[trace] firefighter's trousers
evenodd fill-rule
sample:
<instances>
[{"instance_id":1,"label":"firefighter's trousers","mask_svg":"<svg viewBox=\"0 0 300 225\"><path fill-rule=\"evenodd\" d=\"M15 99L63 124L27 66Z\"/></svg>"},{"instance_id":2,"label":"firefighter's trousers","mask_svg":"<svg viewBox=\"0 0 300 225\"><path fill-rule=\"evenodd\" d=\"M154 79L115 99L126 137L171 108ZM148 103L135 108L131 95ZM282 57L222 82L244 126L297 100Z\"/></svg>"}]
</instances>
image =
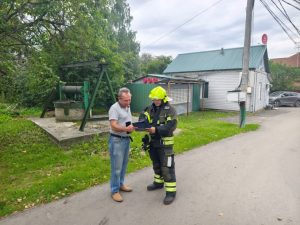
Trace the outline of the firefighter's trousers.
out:
<instances>
[{"instance_id":1,"label":"firefighter's trousers","mask_svg":"<svg viewBox=\"0 0 300 225\"><path fill-rule=\"evenodd\" d=\"M150 157L152 161L154 173L155 173L154 178L154 183L157 184L164 184L166 192L169 192L176 193L176 185L175 166L174 155L172 147L163 147L165 146L158 147L154 147L150 142L150 149L149 151Z\"/></svg>"}]
</instances>

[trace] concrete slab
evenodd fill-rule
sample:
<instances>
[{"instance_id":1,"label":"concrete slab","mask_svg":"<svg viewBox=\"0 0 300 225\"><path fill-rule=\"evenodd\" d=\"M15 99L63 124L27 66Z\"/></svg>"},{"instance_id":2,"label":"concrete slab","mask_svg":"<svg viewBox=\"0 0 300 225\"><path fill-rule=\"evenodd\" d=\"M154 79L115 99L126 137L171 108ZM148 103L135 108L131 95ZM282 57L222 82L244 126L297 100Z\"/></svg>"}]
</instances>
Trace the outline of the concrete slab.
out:
<instances>
[{"instance_id":1,"label":"concrete slab","mask_svg":"<svg viewBox=\"0 0 300 225\"><path fill-rule=\"evenodd\" d=\"M78 141L86 140L96 135L109 133L109 127L110 127L108 119L104 120L95 120L87 121L84 131L79 131L80 122L62 122L56 121L55 117L48 118L29 118L32 122L41 128L46 131L50 138L56 143L60 145L68 145ZM133 117L133 121L137 121L138 119L137 117Z\"/></svg>"},{"instance_id":2,"label":"concrete slab","mask_svg":"<svg viewBox=\"0 0 300 225\"><path fill-rule=\"evenodd\" d=\"M41 128L46 131L49 136L58 144L62 145L66 145L76 142L74 141L79 141L93 137L95 135L104 134L109 132L109 120L89 121L87 122L84 131L79 131L80 123L70 122L57 122L54 117L49 118L30 118L31 121Z\"/></svg>"}]
</instances>

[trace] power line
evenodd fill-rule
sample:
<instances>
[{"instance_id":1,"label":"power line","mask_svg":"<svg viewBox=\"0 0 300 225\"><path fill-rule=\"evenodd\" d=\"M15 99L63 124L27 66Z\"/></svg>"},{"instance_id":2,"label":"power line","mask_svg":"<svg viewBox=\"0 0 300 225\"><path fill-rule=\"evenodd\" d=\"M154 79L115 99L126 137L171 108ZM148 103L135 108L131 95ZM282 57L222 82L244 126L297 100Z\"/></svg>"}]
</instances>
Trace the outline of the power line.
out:
<instances>
[{"instance_id":1,"label":"power line","mask_svg":"<svg viewBox=\"0 0 300 225\"><path fill-rule=\"evenodd\" d=\"M205 9L201 11L189 19L187 20L183 23L166 33L161 36L155 40L148 44L144 46L145 48L149 46L150 46L155 43L172 33L179 29L181 27L188 23L200 15L212 8L224 0L220 0L216 2L212 4L212 5Z\"/></svg>"},{"instance_id":2,"label":"power line","mask_svg":"<svg viewBox=\"0 0 300 225\"><path fill-rule=\"evenodd\" d=\"M290 36L287 32L288 29L293 35L298 35L292 31L281 19L277 16L276 15L267 4L264 0L260 0L264 6L269 12L271 15L282 28L287 34L290 38ZM293 42L295 41L293 40L292 40Z\"/></svg>"},{"instance_id":3,"label":"power line","mask_svg":"<svg viewBox=\"0 0 300 225\"><path fill-rule=\"evenodd\" d=\"M266 3L264 0L260 0L260 1L267 10L275 20L280 26L290 39L295 45L296 43L296 42L291 36L288 32L287 30L290 30L293 34L293 32L289 27L288 28L286 24L281 21L279 17L275 15L275 14Z\"/></svg>"},{"instance_id":4,"label":"power line","mask_svg":"<svg viewBox=\"0 0 300 225\"><path fill-rule=\"evenodd\" d=\"M291 6L299 10L300 10L300 8L299 8L296 6L295 6L292 4L284 0L282 0L282 1ZM299 2L295 0L294 1L299 4L300 4L300 2Z\"/></svg>"},{"instance_id":5,"label":"power line","mask_svg":"<svg viewBox=\"0 0 300 225\"><path fill-rule=\"evenodd\" d=\"M287 18L292 25L296 30L300 36L300 31L299 30L294 24L291 20L287 13L285 9L280 1L280 0L279 1L279 2L285 13Z\"/></svg>"},{"instance_id":6,"label":"power line","mask_svg":"<svg viewBox=\"0 0 300 225\"><path fill-rule=\"evenodd\" d=\"M280 1L281 0L278 0L278 1L282 8L282 11L280 8L273 0L271 0L272 2L276 7L282 14L292 25L300 36L300 32L299 30L294 24L291 20L282 4Z\"/></svg>"},{"instance_id":7,"label":"power line","mask_svg":"<svg viewBox=\"0 0 300 225\"><path fill-rule=\"evenodd\" d=\"M292 0L294 1L299 4L300 4L300 0Z\"/></svg>"}]
</instances>

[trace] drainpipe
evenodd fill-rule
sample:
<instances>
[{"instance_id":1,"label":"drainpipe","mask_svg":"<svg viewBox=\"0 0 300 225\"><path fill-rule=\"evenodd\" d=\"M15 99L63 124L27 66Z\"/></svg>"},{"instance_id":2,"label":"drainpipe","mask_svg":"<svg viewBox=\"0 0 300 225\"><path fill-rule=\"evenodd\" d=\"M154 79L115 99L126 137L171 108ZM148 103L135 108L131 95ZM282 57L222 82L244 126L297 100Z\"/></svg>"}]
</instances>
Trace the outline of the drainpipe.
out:
<instances>
[{"instance_id":1,"label":"drainpipe","mask_svg":"<svg viewBox=\"0 0 300 225\"><path fill-rule=\"evenodd\" d=\"M188 88L187 97L187 117L189 114L189 96L190 88L190 84L188 84Z\"/></svg>"},{"instance_id":2,"label":"drainpipe","mask_svg":"<svg viewBox=\"0 0 300 225\"><path fill-rule=\"evenodd\" d=\"M253 112L255 112L256 108L256 103L257 91L257 87L256 89L257 85L257 73L255 73L254 81L255 79L254 84L254 96L252 97L254 97Z\"/></svg>"}]
</instances>

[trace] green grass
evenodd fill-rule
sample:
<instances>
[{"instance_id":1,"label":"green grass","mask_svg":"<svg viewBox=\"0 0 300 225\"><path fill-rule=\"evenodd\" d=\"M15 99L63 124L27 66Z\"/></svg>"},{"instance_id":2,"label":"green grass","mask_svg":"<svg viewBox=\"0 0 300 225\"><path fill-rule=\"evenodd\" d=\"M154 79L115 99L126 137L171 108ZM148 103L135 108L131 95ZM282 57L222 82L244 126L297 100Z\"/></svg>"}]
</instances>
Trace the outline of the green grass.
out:
<instances>
[{"instance_id":1,"label":"green grass","mask_svg":"<svg viewBox=\"0 0 300 225\"><path fill-rule=\"evenodd\" d=\"M23 115L39 115L38 109L22 111L20 115L16 117L9 113L0 113L0 213L0 217L43 203L46 203L69 195L95 185L109 181L110 166L107 141L107 135L103 136L97 136L91 140L70 146L67 148L62 148L51 142L45 133L30 121L23 117ZM243 132L251 131L257 129L258 125L251 124L242 129L234 124L227 123L217 118L234 115L231 113L209 112L202 112L192 113L188 116L180 116L178 126L181 131L175 138L175 151L177 154L198 146L204 145L211 142ZM130 159L128 167L128 172L132 172L151 165L150 158L141 151L141 139L144 133L136 132L133 135L134 141L131 146ZM0 110L4 108L0 106Z\"/></svg>"},{"instance_id":2,"label":"green grass","mask_svg":"<svg viewBox=\"0 0 300 225\"><path fill-rule=\"evenodd\" d=\"M176 138L176 143L174 147L176 153L180 153L195 147L197 147L235 135L243 132L254 131L260 126L256 124L249 124L244 127L246 128L239 129L238 125L222 121L217 119L218 118L226 117L236 115L236 113L228 113L213 111L209 112L205 112L193 113L186 117L179 117L179 127L182 131Z\"/></svg>"}]
</instances>

